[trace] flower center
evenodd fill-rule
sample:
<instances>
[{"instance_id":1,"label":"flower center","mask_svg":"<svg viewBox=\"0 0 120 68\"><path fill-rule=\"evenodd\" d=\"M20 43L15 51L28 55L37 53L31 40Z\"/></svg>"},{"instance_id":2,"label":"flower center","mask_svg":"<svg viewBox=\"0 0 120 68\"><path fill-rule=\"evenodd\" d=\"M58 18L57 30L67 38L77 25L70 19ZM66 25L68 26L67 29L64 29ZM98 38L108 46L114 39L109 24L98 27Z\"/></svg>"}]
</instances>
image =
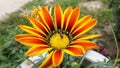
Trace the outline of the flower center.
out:
<instances>
[{"instance_id":1,"label":"flower center","mask_svg":"<svg viewBox=\"0 0 120 68\"><path fill-rule=\"evenodd\" d=\"M65 34L61 34L57 33L53 35L50 39L50 45L54 48L59 50L62 49L66 48L69 43L69 39Z\"/></svg>"}]
</instances>

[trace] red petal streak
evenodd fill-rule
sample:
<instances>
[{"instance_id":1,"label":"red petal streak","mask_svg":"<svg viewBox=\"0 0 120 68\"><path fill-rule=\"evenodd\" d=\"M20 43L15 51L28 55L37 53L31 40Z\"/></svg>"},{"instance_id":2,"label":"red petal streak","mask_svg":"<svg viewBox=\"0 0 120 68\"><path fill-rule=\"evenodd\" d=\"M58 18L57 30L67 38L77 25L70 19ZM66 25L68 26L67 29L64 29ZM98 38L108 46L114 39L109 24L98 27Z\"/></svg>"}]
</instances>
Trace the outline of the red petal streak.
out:
<instances>
[{"instance_id":1,"label":"red petal streak","mask_svg":"<svg viewBox=\"0 0 120 68\"><path fill-rule=\"evenodd\" d=\"M58 50L54 51L52 58L53 64L55 66L59 66L63 60L63 51L56 51Z\"/></svg>"},{"instance_id":2,"label":"red petal streak","mask_svg":"<svg viewBox=\"0 0 120 68\"><path fill-rule=\"evenodd\" d=\"M65 30L67 20L69 16L72 11L72 7L71 6L67 8L64 12L64 16L63 29Z\"/></svg>"},{"instance_id":3,"label":"red petal streak","mask_svg":"<svg viewBox=\"0 0 120 68\"><path fill-rule=\"evenodd\" d=\"M77 40L79 41L74 41L70 44L74 45L78 45L81 46L86 50L94 49L98 49L99 48L96 43L95 43L91 41L83 41Z\"/></svg>"},{"instance_id":4,"label":"red petal streak","mask_svg":"<svg viewBox=\"0 0 120 68\"><path fill-rule=\"evenodd\" d=\"M82 36L78 39L80 40L84 40L89 39L97 38L102 36L102 34L97 34L93 35L88 35Z\"/></svg>"},{"instance_id":5,"label":"red petal streak","mask_svg":"<svg viewBox=\"0 0 120 68\"><path fill-rule=\"evenodd\" d=\"M90 22L80 29L76 31L73 35L74 38L72 39L79 38L79 36L85 33L91 29L97 24L97 20L96 19L92 19Z\"/></svg>"},{"instance_id":6,"label":"red petal streak","mask_svg":"<svg viewBox=\"0 0 120 68\"><path fill-rule=\"evenodd\" d=\"M76 22L72 28L71 33L75 31L81 27L85 25L85 23L91 19L93 17L89 15L83 17L77 22Z\"/></svg>"},{"instance_id":7,"label":"red petal streak","mask_svg":"<svg viewBox=\"0 0 120 68\"><path fill-rule=\"evenodd\" d=\"M67 31L70 31L74 25L77 20L78 20L80 12L80 8L78 7L77 7L73 10L72 14L71 14L69 19L68 20L68 24Z\"/></svg>"},{"instance_id":8,"label":"red petal streak","mask_svg":"<svg viewBox=\"0 0 120 68\"><path fill-rule=\"evenodd\" d=\"M47 28L50 28L52 31L54 29L54 25L52 19L52 18L49 12L45 6L42 6L42 11L44 18L46 22L49 27Z\"/></svg>"},{"instance_id":9,"label":"red petal streak","mask_svg":"<svg viewBox=\"0 0 120 68\"><path fill-rule=\"evenodd\" d=\"M37 37L30 34L21 34L14 36L14 39L18 41L19 39L27 37L36 37L37 39Z\"/></svg>"},{"instance_id":10,"label":"red petal streak","mask_svg":"<svg viewBox=\"0 0 120 68\"><path fill-rule=\"evenodd\" d=\"M24 25L19 25L20 28L25 31L35 36L36 36L40 37L45 38L46 36L42 34L42 33L35 29L31 27Z\"/></svg>"},{"instance_id":11,"label":"red petal streak","mask_svg":"<svg viewBox=\"0 0 120 68\"><path fill-rule=\"evenodd\" d=\"M56 4L55 9L54 7L54 11L55 21L57 25L57 29L61 29L62 18L62 14L63 14L62 10L59 4Z\"/></svg>"},{"instance_id":12,"label":"red petal streak","mask_svg":"<svg viewBox=\"0 0 120 68\"><path fill-rule=\"evenodd\" d=\"M20 38L16 41L18 41L22 44L26 45L27 46L38 46L44 44L42 45L47 44L45 41L40 38L32 37L23 37L25 38Z\"/></svg>"},{"instance_id":13,"label":"red petal streak","mask_svg":"<svg viewBox=\"0 0 120 68\"><path fill-rule=\"evenodd\" d=\"M30 48L26 53L27 56L34 56L44 54L42 53L46 52L51 49L51 47L50 49L48 45L42 45L40 46L35 46Z\"/></svg>"},{"instance_id":14,"label":"red petal streak","mask_svg":"<svg viewBox=\"0 0 120 68\"><path fill-rule=\"evenodd\" d=\"M44 35L48 34L48 31L46 27L40 22L34 18L30 18L29 16L28 20L29 19L34 28L38 29L40 31L44 34L46 34Z\"/></svg>"},{"instance_id":15,"label":"red petal streak","mask_svg":"<svg viewBox=\"0 0 120 68\"><path fill-rule=\"evenodd\" d=\"M64 51L69 54L75 56L82 56L84 53L84 48L82 46L76 45L70 45L69 47L63 50Z\"/></svg>"}]
</instances>

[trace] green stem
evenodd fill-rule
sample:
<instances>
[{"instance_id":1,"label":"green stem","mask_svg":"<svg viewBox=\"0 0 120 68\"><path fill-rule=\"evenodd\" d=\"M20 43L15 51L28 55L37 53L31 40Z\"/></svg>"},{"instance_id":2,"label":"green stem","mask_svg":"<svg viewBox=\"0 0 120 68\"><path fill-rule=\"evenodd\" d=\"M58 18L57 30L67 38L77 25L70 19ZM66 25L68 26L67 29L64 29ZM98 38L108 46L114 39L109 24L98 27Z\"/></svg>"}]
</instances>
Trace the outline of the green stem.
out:
<instances>
[{"instance_id":1,"label":"green stem","mask_svg":"<svg viewBox=\"0 0 120 68\"><path fill-rule=\"evenodd\" d=\"M119 49L117 40L116 35L113 28L111 23L110 22L109 20L110 27L111 27L114 38L116 46L117 51L115 52L117 52L114 64L113 65L114 67L117 63L117 62L119 54Z\"/></svg>"},{"instance_id":2,"label":"green stem","mask_svg":"<svg viewBox=\"0 0 120 68\"><path fill-rule=\"evenodd\" d=\"M84 55L79 63L79 66L80 68L85 58L86 54L84 54Z\"/></svg>"}]
</instances>

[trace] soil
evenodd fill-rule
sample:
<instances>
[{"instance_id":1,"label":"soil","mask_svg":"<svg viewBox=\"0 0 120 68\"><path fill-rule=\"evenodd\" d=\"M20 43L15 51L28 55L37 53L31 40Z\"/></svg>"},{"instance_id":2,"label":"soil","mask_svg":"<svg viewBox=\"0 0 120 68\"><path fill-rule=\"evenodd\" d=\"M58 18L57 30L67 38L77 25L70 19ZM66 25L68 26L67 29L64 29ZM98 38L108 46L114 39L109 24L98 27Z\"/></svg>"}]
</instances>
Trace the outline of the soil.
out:
<instances>
[{"instance_id":1,"label":"soil","mask_svg":"<svg viewBox=\"0 0 120 68\"><path fill-rule=\"evenodd\" d=\"M3 19L6 15L19 9L21 6L30 1L31 0L0 0L0 19Z\"/></svg>"}]
</instances>

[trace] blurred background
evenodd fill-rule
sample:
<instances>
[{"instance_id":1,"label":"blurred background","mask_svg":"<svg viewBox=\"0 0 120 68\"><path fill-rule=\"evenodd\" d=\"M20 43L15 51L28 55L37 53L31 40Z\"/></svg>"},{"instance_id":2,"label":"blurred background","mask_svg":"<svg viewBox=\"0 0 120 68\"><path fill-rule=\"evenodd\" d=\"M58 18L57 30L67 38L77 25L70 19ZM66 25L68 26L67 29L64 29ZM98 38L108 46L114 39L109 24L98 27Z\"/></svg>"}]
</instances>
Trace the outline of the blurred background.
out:
<instances>
[{"instance_id":1,"label":"blurred background","mask_svg":"<svg viewBox=\"0 0 120 68\"><path fill-rule=\"evenodd\" d=\"M61 6L63 10L67 7L69 6L76 7L74 6L79 6L81 10L81 13L80 18L86 15L92 15L93 17L98 19L98 23L96 27L87 33L90 34L95 34L99 33L104 35L103 36L99 38L92 40L96 42L97 42L98 46L100 46L100 50L97 52L99 52L107 57L108 57L114 62L117 52L115 44L114 38L109 22L113 25L112 26L114 29L118 43L119 47L120 50L120 0L0 0L0 68L15 68L22 62L26 59L29 58L24 55L28 48L20 44L13 39L13 35L14 36L17 34L23 33L23 31L16 26L19 24L23 24L30 25L28 20L24 18L21 14L30 14L28 13L32 12L33 6L39 6L44 5L52 7L57 3L59 3ZM116 61L118 61L117 65L120 66L120 56L119 54L119 59ZM102 52L104 49L105 53Z\"/></svg>"}]
</instances>

